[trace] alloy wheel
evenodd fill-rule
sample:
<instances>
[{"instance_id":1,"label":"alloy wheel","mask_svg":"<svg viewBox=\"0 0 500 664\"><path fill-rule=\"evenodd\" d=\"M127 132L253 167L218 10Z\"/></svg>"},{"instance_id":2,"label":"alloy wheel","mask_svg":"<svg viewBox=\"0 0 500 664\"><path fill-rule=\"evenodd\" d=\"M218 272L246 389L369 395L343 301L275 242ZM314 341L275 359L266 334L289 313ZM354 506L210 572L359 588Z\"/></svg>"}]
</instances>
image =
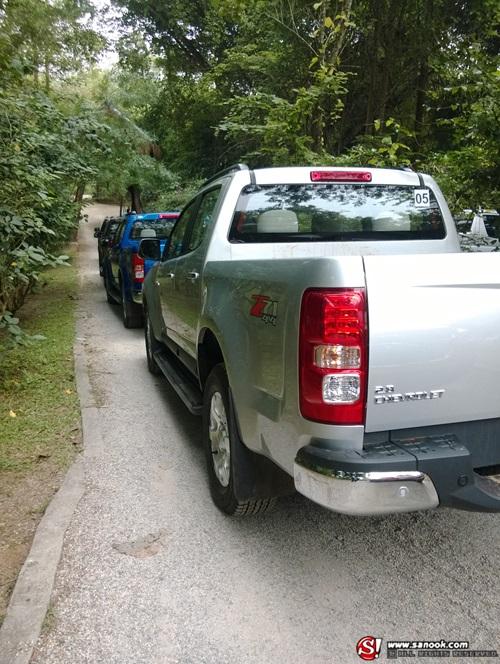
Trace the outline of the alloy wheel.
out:
<instances>
[{"instance_id":1,"label":"alloy wheel","mask_svg":"<svg viewBox=\"0 0 500 664\"><path fill-rule=\"evenodd\" d=\"M214 470L218 480L223 487L228 487L230 479L230 444L228 424L226 412L222 395L218 392L214 392L212 396L210 406L209 435L211 443L212 458Z\"/></svg>"}]
</instances>

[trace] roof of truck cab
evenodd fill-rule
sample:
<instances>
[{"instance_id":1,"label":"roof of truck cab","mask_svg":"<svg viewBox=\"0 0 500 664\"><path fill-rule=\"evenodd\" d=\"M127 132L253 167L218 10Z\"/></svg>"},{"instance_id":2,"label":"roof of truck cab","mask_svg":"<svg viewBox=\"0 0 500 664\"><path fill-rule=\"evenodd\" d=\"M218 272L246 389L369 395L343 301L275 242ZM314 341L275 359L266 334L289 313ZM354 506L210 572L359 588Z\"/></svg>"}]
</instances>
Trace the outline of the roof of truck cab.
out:
<instances>
[{"instance_id":1,"label":"roof of truck cab","mask_svg":"<svg viewBox=\"0 0 500 664\"><path fill-rule=\"evenodd\" d=\"M312 182L311 175L312 171L329 172L357 173L362 172L371 174L371 182L359 182L358 184L374 185L379 184L398 184L410 186L418 186L420 182L419 175L414 171L402 169L372 168L360 166L355 167L309 166L307 167L279 167L256 169L253 172L257 184L302 184L306 183L311 184L340 184L344 183L340 181L332 182ZM345 184L352 184L354 183L346 180Z\"/></svg>"}]
</instances>

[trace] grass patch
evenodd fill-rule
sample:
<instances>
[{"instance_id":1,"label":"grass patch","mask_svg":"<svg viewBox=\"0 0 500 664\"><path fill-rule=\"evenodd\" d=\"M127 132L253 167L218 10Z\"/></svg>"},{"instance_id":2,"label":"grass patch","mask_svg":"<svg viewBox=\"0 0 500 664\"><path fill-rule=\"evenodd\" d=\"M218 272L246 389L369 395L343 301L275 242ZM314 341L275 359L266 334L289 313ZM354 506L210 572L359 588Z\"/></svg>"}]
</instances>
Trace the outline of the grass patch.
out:
<instances>
[{"instance_id":1,"label":"grass patch","mask_svg":"<svg viewBox=\"0 0 500 664\"><path fill-rule=\"evenodd\" d=\"M30 334L42 334L47 338L30 346L17 348L7 354L0 366L0 626L3 621L10 596L18 573L28 553L35 530L54 493L59 487L80 443L80 412L74 377L73 354L77 292L77 271L73 263L75 250L69 252L72 264L45 271L41 277L42 285L39 292L31 296L17 314L23 328Z\"/></svg>"},{"instance_id":2,"label":"grass patch","mask_svg":"<svg viewBox=\"0 0 500 664\"><path fill-rule=\"evenodd\" d=\"M77 271L74 262L74 249L70 252L72 265L48 270L41 276L42 284L40 292L30 297L18 314L23 328L30 334L42 334L47 338L28 347L19 347L8 353L0 368L0 480L4 472L28 473L39 461L50 458L59 467L66 467L74 456L75 450L74 442L79 440L80 414L74 376L73 347L75 332L75 311L77 295Z\"/></svg>"},{"instance_id":3,"label":"grass patch","mask_svg":"<svg viewBox=\"0 0 500 664\"><path fill-rule=\"evenodd\" d=\"M44 635L48 634L49 632L53 630L56 624L56 616L54 608L52 604L51 604L48 609L43 621L41 630L41 634Z\"/></svg>"}]
</instances>

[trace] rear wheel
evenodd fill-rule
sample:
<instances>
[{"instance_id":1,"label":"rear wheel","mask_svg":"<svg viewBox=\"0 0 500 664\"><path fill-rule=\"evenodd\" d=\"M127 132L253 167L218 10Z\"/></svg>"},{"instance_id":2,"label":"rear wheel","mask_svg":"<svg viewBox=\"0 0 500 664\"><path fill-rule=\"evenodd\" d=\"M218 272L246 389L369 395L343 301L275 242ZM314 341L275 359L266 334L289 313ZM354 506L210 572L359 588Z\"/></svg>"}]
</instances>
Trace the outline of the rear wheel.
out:
<instances>
[{"instance_id":1,"label":"rear wheel","mask_svg":"<svg viewBox=\"0 0 500 664\"><path fill-rule=\"evenodd\" d=\"M146 353L148 370L154 375L161 375L161 371L154 358L154 353L162 349L162 344L155 338L148 312L145 309L144 315L145 321L144 321Z\"/></svg>"},{"instance_id":2,"label":"rear wheel","mask_svg":"<svg viewBox=\"0 0 500 664\"><path fill-rule=\"evenodd\" d=\"M106 294L107 302L114 305L117 305L118 303L114 297L112 296L107 275L105 271L104 274L104 286Z\"/></svg>"},{"instance_id":3,"label":"rear wheel","mask_svg":"<svg viewBox=\"0 0 500 664\"><path fill-rule=\"evenodd\" d=\"M208 378L204 392L203 409L203 434L212 499L219 509L229 515L240 516L254 514L266 511L274 505L276 498L256 498L251 496L242 501L235 493L238 477L246 471L245 464L250 462L243 460L250 455L245 455L246 449L240 439L237 429L227 376L224 365L220 364L213 369Z\"/></svg>"},{"instance_id":4,"label":"rear wheel","mask_svg":"<svg viewBox=\"0 0 500 664\"><path fill-rule=\"evenodd\" d=\"M122 280L121 285L121 295L122 305L123 323L126 328L136 328L141 326L143 322L142 309L138 304L127 300L125 287Z\"/></svg>"}]
</instances>

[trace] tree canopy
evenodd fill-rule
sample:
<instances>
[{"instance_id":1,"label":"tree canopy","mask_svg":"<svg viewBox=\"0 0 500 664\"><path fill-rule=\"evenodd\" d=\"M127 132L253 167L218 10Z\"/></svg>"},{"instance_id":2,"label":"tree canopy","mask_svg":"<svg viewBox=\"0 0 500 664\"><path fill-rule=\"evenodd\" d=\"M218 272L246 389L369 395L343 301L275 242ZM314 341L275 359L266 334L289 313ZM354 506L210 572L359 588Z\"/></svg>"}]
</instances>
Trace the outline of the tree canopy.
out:
<instances>
[{"instance_id":1,"label":"tree canopy","mask_svg":"<svg viewBox=\"0 0 500 664\"><path fill-rule=\"evenodd\" d=\"M17 331L12 315L44 263L56 261L57 250L76 226L83 188L117 200L138 191L146 208L182 205L199 180L232 163L246 160L251 166L294 164L351 164L382 166L409 166L436 176L453 210L499 205L500 5L497 0L194 0L112 0L119 15L118 65L103 71L98 58L107 45L105 15L92 21L98 11L90 0L0 0L0 128L2 185L0 191L0 324Z\"/></svg>"},{"instance_id":2,"label":"tree canopy","mask_svg":"<svg viewBox=\"0 0 500 664\"><path fill-rule=\"evenodd\" d=\"M199 0L188 4L177 0L115 0L125 9L124 22L142 34L141 48L161 71L157 96L142 120L159 136L168 165L181 173L206 175L231 162L247 158L253 165L309 163L368 163L376 165L408 164L434 172L441 180L453 206L494 205L498 197L499 169L499 35L500 4L494 0L324 0L315 3L298 0Z\"/></svg>"}]
</instances>

